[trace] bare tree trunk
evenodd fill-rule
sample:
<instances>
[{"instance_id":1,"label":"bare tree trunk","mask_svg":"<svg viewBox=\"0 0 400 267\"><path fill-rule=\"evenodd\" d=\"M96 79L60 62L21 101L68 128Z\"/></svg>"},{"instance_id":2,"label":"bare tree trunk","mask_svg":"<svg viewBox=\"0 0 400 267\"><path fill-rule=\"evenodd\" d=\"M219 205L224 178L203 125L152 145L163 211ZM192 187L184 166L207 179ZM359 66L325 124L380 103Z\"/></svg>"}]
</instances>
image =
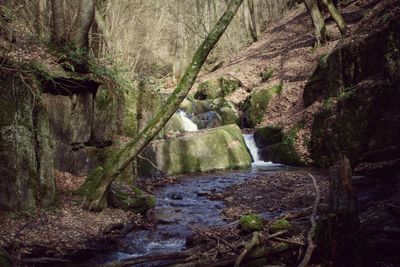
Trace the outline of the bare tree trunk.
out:
<instances>
[{"instance_id":1,"label":"bare tree trunk","mask_svg":"<svg viewBox=\"0 0 400 267\"><path fill-rule=\"evenodd\" d=\"M229 25L243 0L231 0L226 10L218 22L197 50L190 64L186 70L178 85L172 94L158 112L134 141L129 143L114 156L109 158L104 166L96 168L88 177L79 190L86 198L85 206L89 209L95 211L100 211L107 205L106 198L108 190L111 184L138 154L157 134L164 126L177 109L189 92L208 55L216 44Z\"/></svg>"},{"instance_id":2,"label":"bare tree trunk","mask_svg":"<svg viewBox=\"0 0 400 267\"><path fill-rule=\"evenodd\" d=\"M36 32L39 37L43 37L45 33L46 19L45 20L46 4L46 0L37 0L36 5L36 18L35 24Z\"/></svg>"},{"instance_id":3,"label":"bare tree trunk","mask_svg":"<svg viewBox=\"0 0 400 267\"><path fill-rule=\"evenodd\" d=\"M65 16L64 9L63 0L51 0L52 12L53 27L52 30L52 42L56 44L63 44L66 40L66 29Z\"/></svg>"},{"instance_id":4,"label":"bare tree trunk","mask_svg":"<svg viewBox=\"0 0 400 267\"><path fill-rule=\"evenodd\" d=\"M317 0L303 0L311 16L313 23L315 31L316 42L316 46L318 46L325 43L326 41L326 28L325 24L324 19L319 9L317 4Z\"/></svg>"},{"instance_id":5,"label":"bare tree trunk","mask_svg":"<svg viewBox=\"0 0 400 267\"><path fill-rule=\"evenodd\" d=\"M328 9L328 10L332 17L335 21L342 35L345 35L347 30L347 25L344 19L339 11L336 7L332 0L322 0L325 5Z\"/></svg>"},{"instance_id":6,"label":"bare tree trunk","mask_svg":"<svg viewBox=\"0 0 400 267\"><path fill-rule=\"evenodd\" d=\"M88 49L89 41L89 31L94 20L95 12L95 0L81 0L80 2L79 13L75 29L74 29L72 37L72 41L76 48L81 48Z\"/></svg>"},{"instance_id":7,"label":"bare tree trunk","mask_svg":"<svg viewBox=\"0 0 400 267\"><path fill-rule=\"evenodd\" d=\"M178 84L177 83L180 79L184 71L183 67L185 62L185 35L184 14L184 10L178 0L177 2L177 9L178 13L177 16L177 20L176 39L174 60L173 67L173 74L174 84Z\"/></svg>"},{"instance_id":8,"label":"bare tree trunk","mask_svg":"<svg viewBox=\"0 0 400 267\"><path fill-rule=\"evenodd\" d=\"M246 29L250 36L253 42L257 41L257 34L254 23L254 19L253 18L254 14L252 14L252 10L251 6L253 6L253 1L251 0L244 0L243 9L243 17Z\"/></svg>"}]
</instances>

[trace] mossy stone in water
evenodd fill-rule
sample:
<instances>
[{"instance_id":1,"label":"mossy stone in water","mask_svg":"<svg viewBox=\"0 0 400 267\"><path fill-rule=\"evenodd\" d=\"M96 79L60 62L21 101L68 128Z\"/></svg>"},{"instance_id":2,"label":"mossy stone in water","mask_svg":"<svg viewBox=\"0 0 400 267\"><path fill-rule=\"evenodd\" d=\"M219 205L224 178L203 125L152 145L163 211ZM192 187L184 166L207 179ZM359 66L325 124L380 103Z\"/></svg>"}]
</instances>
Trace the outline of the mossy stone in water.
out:
<instances>
[{"instance_id":1,"label":"mossy stone in water","mask_svg":"<svg viewBox=\"0 0 400 267\"><path fill-rule=\"evenodd\" d=\"M284 219L279 219L273 222L272 222L269 228L270 232L273 233L280 231L288 230L292 229L292 226L290 222Z\"/></svg>"},{"instance_id":2,"label":"mossy stone in water","mask_svg":"<svg viewBox=\"0 0 400 267\"><path fill-rule=\"evenodd\" d=\"M245 215L240 218L239 223L242 229L246 230L247 231L258 231L262 230L264 226L261 219L258 215L252 214L248 215Z\"/></svg>"}]
</instances>

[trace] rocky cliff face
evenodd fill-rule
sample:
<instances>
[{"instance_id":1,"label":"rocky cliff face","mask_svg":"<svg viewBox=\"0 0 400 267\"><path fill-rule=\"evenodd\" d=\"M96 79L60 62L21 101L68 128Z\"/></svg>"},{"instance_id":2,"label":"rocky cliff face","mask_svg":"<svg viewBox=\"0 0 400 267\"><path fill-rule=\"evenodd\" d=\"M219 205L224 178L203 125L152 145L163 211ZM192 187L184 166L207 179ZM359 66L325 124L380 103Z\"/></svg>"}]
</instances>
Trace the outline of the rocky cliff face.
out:
<instances>
[{"instance_id":1,"label":"rocky cliff face","mask_svg":"<svg viewBox=\"0 0 400 267\"><path fill-rule=\"evenodd\" d=\"M78 176L85 175L98 165L104 162L107 155L115 150L115 145L116 136L122 133L123 109L123 99L114 92L109 91L92 78L61 75L54 77L41 73L33 75L19 75L2 70L0 81L0 173L2 177L0 181L0 209L11 210L31 210L39 206L46 207L53 203L56 198L56 190L54 180L54 170L66 171Z\"/></svg>"},{"instance_id":2,"label":"rocky cliff face","mask_svg":"<svg viewBox=\"0 0 400 267\"><path fill-rule=\"evenodd\" d=\"M9 72L1 71L0 76L0 172L0 209L9 210L17 209L24 210L33 210L39 205L47 207L55 200L56 194L54 179L53 157L54 140L50 134L49 115L47 108L42 104L35 91L39 88L33 77L29 88L27 82L20 77Z\"/></svg>"},{"instance_id":3,"label":"rocky cliff face","mask_svg":"<svg viewBox=\"0 0 400 267\"><path fill-rule=\"evenodd\" d=\"M385 16L375 20L377 24L374 31L366 33L361 32L354 40L348 40L339 45L337 49L323 59L304 90L304 102L307 106L318 100L322 99L324 108L315 118L310 145L312 156L317 163L322 166L328 166L338 159L339 153L343 153L349 157L354 167L361 163L356 169L360 171L369 172L376 170L400 170L400 160L399 156L400 146L399 138L400 134L400 74L400 24L396 16L389 13ZM384 12L384 10L378 10L375 12Z\"/></svg>"}]
</instances>

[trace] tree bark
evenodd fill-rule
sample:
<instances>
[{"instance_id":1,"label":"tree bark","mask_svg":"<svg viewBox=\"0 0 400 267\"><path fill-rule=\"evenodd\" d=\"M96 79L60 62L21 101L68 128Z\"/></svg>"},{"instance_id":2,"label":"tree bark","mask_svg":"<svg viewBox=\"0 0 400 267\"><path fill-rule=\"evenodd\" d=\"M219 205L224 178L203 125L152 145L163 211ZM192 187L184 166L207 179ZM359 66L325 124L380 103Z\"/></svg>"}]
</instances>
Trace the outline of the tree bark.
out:
<instances>
[{"instance_id":1,"label":"tree bark","mask_svg":"<svg viewBox=\"0 0 400 267\"><path fill-rule=\"evenodd\" d=\"M243 0L231 0L226 10L218 22L197 50L191 62L173 93L159 111L135 140L129 143L114 156L109 158L104 166L96 168L88 177L79 190L86 198L85 206L90 210L99 211L106 207L106 198L108 190L111 184L138 154L157 134L161 130L165 124L175 112L190 90L193 85L198 74L208 55L216 44L229 25Z\"/></svg>"},{"instance_id":2,"label":"tree bark","mask_svg":"<svg viewBox=\"0 0 400 267\"><path fill-rule=\"evenodd\" d=\"M95 14L95 0L81 0L80 2L79 13L76 25L72 35L72 43L78 48L88 49L89 41L89 31L94 20Z\"/></svg>"},{"instance_id":3,"label":"tree bark","mask_svg":"<svg viewBox=\"0 0 400 267\"><path fill-rule=\"evenodd\" d=\"M325 24L324 19L318 7L317 0L303 0L309 12L312 19L315 31L316 42L316 46L320 46L320 45L325 43L326 41L326 28Z\"/></svg>"},{"instance_id":4,"label":"tree bark","mask_svg":"<svg viewBox=\"0 0 400 267\"><path fill-rule=\"evenodd\" d=\"M335 21L342 35L345 35L347 30L347 25L344 19L339 11L336 7L332 0L322 0L324 4L328 9L328 10L332 17Z\"/></svg>"},{"instance_id":5,"label":"tree bark","mask_svg":"<svg viewBox=\"0 0 400 267\"><path fill-rule=\"evenodd\" d=\"M66 39L66 29L65 16L64 9L63 0L51 0L52 14L53 21L52 36L52 42L59 45L64 44L64 43Z\"/></svg>"},{"instance_id":6,"label":"tree bark","mask_svg":"<svg viewBox=\"0 0 400 267\"><path fill-rule=\"evenodd\" d=\"M177 2L177 12L178 10L177 20L176 37L174 61L173 66L173 74L174 84L177 84L177 81L179 81L184 71L183 67L185 62L185 35L184 14L184 10L182 10L182 3Z\"/></svg>"},{"instance_id":7,"label":"tree bark","mask_svg":"<svg viewBox=\"0 0 400 267\"><path fill-rule=\"evenodd\" d=\"M357 195L352 183L352 172L350 162L346 157L342 157L335 166L330 169L329 200L329 215L318 223L319 225L316 237L319 257L325 260L330 260L334 266L360 266L360 259L356 251L362 251L359 246L361 243L359 234L360 224L358 214Z\"/></svg>"}]
</instances>

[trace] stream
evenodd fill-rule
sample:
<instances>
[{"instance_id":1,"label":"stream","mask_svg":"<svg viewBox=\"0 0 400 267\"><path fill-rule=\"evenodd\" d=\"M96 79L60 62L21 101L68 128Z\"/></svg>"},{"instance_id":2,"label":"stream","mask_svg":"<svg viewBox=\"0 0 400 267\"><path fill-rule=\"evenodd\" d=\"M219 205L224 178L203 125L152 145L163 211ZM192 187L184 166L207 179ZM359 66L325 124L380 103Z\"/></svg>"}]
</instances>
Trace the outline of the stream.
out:
<instances>
[{"instance_id":1,"label":"stream","mask_svg":"<svg viewBox=\"0 0 400 267\"><path fill-rule=\"evenodd\" d=\"M121 261L151 254L174 252L182 251L186 249L186 238L192 234L191 226L202 228L206 227L223 225L230 222L224 220L222 213L225 207L223 201L210 200L209 196L220 193L232 185L239 184L260 175L272 175L279 170L288 169L289 167L283 165L260 161L258 155L258 150L255 144L252 134L247 134L243 136L246 144L253 159L252 167L249 170L217 172L202 174L182 176L178 183L170 184L158 188L153 192L157 200L157 205L155 209L158 224L155 229L147 230L137 230L133 231L120 240L124 248L118 251L114 251L90 261L89 265L96 265L116 261ZM260 215L266 218L272 218L280 214L266 212ZM139 265L142 266L157 266L157 263ZM194 126L186 126L195 132Z\"/></svg>"},{"instance_id":2,"label":"stream","mask_svg":"<svg viewBox=\"0 0 400 267\"><path fill-rule=\"evenodd\" d=\"M107 255L102 256L91 262L92 265L121 260L131 259L141 256L151 254L182 251L186 248L186 239L192 232L190 226L194 226L202 228L210 226L216 226L230 223L224 219L222 212L225 207L223 202L208 199L211 194L217 194L224 191L228 187L245 181L260 175L270 175L279 170L287 169L287 166L269 163L262 164L256 163L250 170L242 171L221 172L205 174L182 176L178 183L163 186L155 190L154 193L157 199L157 204L155 211L159 223L155 229L147 230L137 230L130 233L120 241L125 245L125 250L114 251ZM266 218L271 218L280 214L266 212L260 215ZM156 262L154 264L139 265L142 266L157 266Z\"/></svg>"}]
</instances>

